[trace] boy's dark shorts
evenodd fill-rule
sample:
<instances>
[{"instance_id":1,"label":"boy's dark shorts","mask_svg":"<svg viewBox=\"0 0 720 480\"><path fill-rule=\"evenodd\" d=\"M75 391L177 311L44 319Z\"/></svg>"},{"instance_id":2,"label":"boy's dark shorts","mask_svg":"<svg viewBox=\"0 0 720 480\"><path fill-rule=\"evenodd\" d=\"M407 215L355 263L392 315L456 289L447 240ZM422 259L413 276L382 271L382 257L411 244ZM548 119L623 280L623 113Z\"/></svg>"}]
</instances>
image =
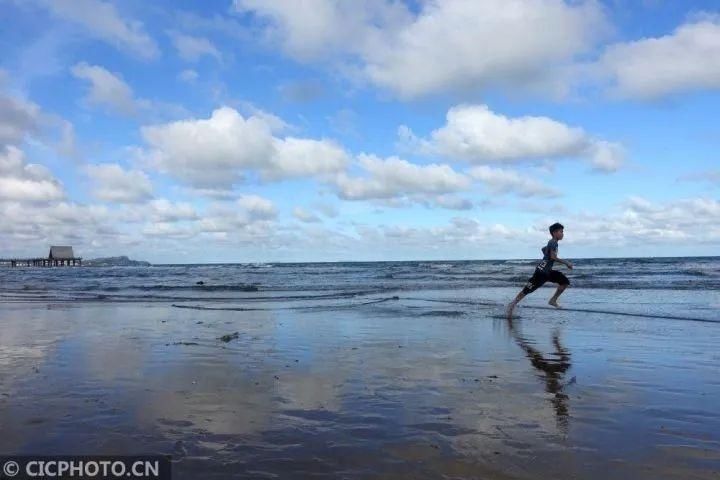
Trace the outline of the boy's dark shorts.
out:
<instances>
[{"instance_id":1,"label":"boy's dark shorts","mask_svg":"<svg viewBox=\"0 0 720 480\"><path fill-rule=\"evenodd\" d=\"M571 283L564 274L558 271L552 270L548 273L547 273L540 269L536 269L532 277L528 281L522 291L522 293L526 295L534 291L548 281L562 285L568 285Z\"/></svg>"}]
</instances>

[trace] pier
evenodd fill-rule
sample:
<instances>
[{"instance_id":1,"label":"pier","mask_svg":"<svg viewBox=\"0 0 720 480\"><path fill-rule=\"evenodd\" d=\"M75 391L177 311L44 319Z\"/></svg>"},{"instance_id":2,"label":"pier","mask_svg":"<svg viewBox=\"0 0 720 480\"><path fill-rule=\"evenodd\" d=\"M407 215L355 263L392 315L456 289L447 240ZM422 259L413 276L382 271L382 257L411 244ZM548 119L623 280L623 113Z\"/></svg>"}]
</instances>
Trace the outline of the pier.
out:
<instances>
[{"instance_id":1,"label":"pier","mask_svg":"<svg viewBox=\"0 0 720 480\"><path fill-rule=\"evenodd\" d=\"M75 266L82 266L82 257L75 257L71 246L52 246L47 257L23 258L0 258L0 266L13 267L52 267Z\"/></svg>"}]
</instances>

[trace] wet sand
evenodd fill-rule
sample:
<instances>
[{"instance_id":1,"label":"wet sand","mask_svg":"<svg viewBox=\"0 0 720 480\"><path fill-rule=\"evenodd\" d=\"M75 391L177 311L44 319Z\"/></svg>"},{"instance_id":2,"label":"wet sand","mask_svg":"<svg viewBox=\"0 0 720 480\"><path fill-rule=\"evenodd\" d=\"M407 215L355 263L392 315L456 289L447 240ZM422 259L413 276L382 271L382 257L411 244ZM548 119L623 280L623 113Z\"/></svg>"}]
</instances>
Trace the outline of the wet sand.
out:
<instances>
[{"instance_id":1,"label":"wet sand","mask_svg":"<svg viewBox=\"0 0 720 480\"><path fill-rule=\"evenodd\" d=\"M0 452L18 454L172 454L174 478L480 478L495 479L576 478L691 479L720 478L720 324L579 312L555 312L521 306L518 318L509 323L491 302L513 297L514 289L486 289L479 291L404 293L398 299L366 298L349 304L308 302L283 308L213 304L214 311L177 308L168 303L7 303L0 305ZM613 299L577 289L565 300L596 309L680 315L662 304L692 297L692 292L664 292L644 304L630 301L633 292L612 291ZM693 303L692 316L716 320L716 310ZM543 306L551 290L541 290L526 306ZM226 342L219 338L235 332L239 335Z\"/></svg>"}]
</instances>

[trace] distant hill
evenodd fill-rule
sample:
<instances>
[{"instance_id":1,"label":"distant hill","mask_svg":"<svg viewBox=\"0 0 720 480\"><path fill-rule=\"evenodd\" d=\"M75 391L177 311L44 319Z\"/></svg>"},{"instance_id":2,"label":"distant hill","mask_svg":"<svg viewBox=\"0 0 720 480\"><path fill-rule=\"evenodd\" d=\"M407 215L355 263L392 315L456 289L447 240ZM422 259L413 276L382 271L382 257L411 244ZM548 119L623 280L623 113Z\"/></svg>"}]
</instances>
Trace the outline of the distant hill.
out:
<instances>
[{"instance_id":1,"label":"distant hill","mask_svg":"<svg viewBox=\"0 0 720 480\"><path fill-rule=\"evenodd\" d=\"M88 260L83 261L83 265L86 266L106 267L109 266L150 266L151 264L146 261L142 261L132 260L125 256L118 256L114 257L99 258Z\"/></svg>"}]
</instances>

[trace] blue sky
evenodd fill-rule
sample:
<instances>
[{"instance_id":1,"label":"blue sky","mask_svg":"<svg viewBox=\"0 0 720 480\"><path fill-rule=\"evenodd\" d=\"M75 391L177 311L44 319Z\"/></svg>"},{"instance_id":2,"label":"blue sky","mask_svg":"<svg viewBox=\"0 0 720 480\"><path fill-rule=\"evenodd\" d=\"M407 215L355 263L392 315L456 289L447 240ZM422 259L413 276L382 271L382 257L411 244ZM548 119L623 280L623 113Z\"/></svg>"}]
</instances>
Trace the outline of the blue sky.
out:
<instances>
[{"instance_id":1,"label":"blue sky","mask_svg":"<svg viewBox=\"0 0 720 480\"><path fill-rule=\"evenodd\" d=\"M6 226L0 233L0 256L40 255L52 244L71 244L85 258L123 254L156 262L218 262L534 258L545 238L547 225L558 220L567 226L561 257L714 255L720 242L720 171L716 153L720 140L715 114L720 108L720 13L716 2L509 0L469 1L229 0L206 2L63 0L0 1L3 23L0 39L0 208Z\"/></svg>"}]
</instances>

